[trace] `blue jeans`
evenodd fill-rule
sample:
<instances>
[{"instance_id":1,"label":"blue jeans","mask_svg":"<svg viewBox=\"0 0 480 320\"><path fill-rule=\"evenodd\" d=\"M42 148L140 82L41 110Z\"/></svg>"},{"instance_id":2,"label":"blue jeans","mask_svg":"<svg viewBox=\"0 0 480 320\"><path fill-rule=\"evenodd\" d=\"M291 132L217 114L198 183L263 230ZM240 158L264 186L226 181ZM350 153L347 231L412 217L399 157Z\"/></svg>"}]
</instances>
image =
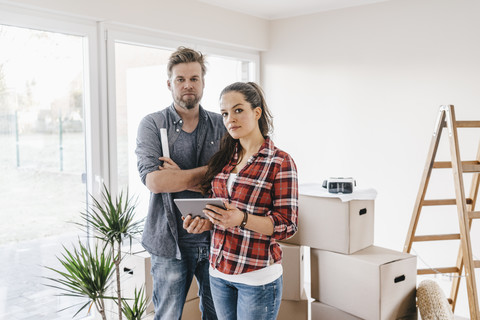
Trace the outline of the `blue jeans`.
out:
<instances>
[{"instance_id":1,"label":"blue jeans","mask_svg":"<svg viewBox=\"0 0 480 320\"><path fill-rule=\"evenodd\" d=\"M282 276L276 280L266 285L254 286L238 283L231 282L215 277L210 277L211 289L217 315L220 320L275 320L277 316L281 303L283 282Z\"/></svg>"},{"instance_id":2,"label":"blue jeans","mask_svg":"<svg viewBox=\"0 0 480 320\"><path fill-rule=\"evenodd\" d=\"M217 318L210 290L209 277L209 247L205 246L203 247L193 247L181 248L182 260L178 260L174 258L166 258L154 255L151 256L152 265L151 272L153 279L153 295L152 299L154 304L155 312L154 320L164 319L168 320L181 319L182 312L186 297L188 291L194 275L198 281L200 301L200 308L203 320L216 320Z\"/></svg>"}]
</instances>

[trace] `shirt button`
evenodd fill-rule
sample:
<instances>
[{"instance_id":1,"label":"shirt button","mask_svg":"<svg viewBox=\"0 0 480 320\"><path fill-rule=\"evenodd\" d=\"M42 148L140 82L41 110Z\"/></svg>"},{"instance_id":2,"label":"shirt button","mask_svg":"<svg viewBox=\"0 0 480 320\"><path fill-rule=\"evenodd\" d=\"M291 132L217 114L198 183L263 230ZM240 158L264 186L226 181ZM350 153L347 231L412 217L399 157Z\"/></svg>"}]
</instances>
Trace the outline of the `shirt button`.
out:
<instances>
[{"instance_id":1,"label":"shirt button","mask_svg":"<svg viewBox=\"0 0 480 320\"><path fill-rule=\"evenodd\" d=\"M214 143L214 141L211 141L210 144L213 145Z\"/></svg>"},{"instance_id":2,"label":"shirt button","mask_svg":"<svg viewBox=\"0 0 480 320\"><path fill-rule=\"evenodd\" d=\"M176 131L177 132L179 132L181 130L177 128Z\"/></svg>"},{"instance_id":3,"label":"shirt button","mask_svg":"<svg viewBox=\"0 0 480 320\"><path fill-rule=\"evenodd\" d=\"M179 120L180 125L182 122L183 124L183 120Z\"/></svg>"}]
</instances>

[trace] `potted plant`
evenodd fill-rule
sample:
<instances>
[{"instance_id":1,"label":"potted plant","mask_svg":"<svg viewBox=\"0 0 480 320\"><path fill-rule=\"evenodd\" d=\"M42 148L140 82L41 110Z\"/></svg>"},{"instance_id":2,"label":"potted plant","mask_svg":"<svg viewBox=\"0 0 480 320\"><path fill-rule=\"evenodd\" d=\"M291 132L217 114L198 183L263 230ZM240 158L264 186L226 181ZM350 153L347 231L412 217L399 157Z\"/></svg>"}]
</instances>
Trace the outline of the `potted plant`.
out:
<instances>
[{"instance_id":1,"label":"potted plant","mask_svg":"<svg viewBox=\"0 0 480 320\"><path fill-rule=\"evenodd\" d=\"M136 203L128 196L128 188L125 194L121 191L115 199L108 190L104 184L100 201L92 197L92 203L86 212L82 213L82 218L86 224L93 227L96 238L105 242L104 248L111 251L116 272L117 302L118 308L119 320L122 320L122 304L120 270L120 263L122 259L122 245L127 238L131 245L133 238L142 232L143 220L138 221L134 221Z\"/></svg>"},{"instance_id":2,"label":"potted plant","mask_svg":"<svg viewBox=\"0 0 480 320\"><path fill-rule=\"evenodd\" d=\"M105 298L112 298L105 296L111 282L114 271L114 263L110 255L101 250L96 246L94 252L89 245L84 245L79 239L78 247L71 250L64 247L65 253L61 254L63 258L57 257L66 270L62 271L49 267L46 267L58 274L59 278L46 277L56 284L47 286L59 289L62 293L60 295L70 296L82 298L87 298L88 301L76 312L74 316L84 309L89 306L88 312L94 304L103 320L106 320L105 305Z\"/></svg>"},{"instance_id":3,"label":"potted plant","mask_svg":"<svg viewBox=\"0 0 480 320\"><path fill-rule=\"evenodd\" d=\"M66 249L62 259L58 258L66 271L62 271L46 267L58 274L60 278L47 278L56 283L55 287L62 290L62 295L82 297L88 298L88 302L78 310L77 314L90 304L90 308L94 304L104 320L106 319L105 304L104 299L115 299L118 307L118 316L120 320L124 312L128 319L140 319L146 310L147 302L143 289L137 292L136 288L132 307L123 299L121 294L120 263L122 259L122 244L127 240L132 244L133 238L142 232L143 220L134 221L136 203L128 195L128 189L125 194L122 190L115 198L104 184L100 199L92 198L92 202L88 207L86 211L81 213L84 223L77 223L83 227L89 226L93 228L95 238L103 242L102 248L99 253L98 244L95 245L95 253L79 241L79 249L74 249L73 252ZM116 275L116 297L104 295L111 286L114 271Z\"/></svg>"}]
</instances>

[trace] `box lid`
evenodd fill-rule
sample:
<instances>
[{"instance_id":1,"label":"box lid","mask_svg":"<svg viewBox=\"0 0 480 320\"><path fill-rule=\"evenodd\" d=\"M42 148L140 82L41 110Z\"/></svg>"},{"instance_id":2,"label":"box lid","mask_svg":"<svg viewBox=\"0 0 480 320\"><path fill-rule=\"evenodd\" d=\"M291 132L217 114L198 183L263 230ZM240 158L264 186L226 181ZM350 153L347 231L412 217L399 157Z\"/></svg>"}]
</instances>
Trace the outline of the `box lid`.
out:
<instances>
[{"instance_id":1,"label":"box lid","mask_svg":"<svg viewBox=\"0 0 480 320\"><path fill-rule=\"evenodd\" d=\"M132 247L128 242L122 246L122 252L124 253L133 254L137 254L145 252L146 250L140 243L132 244Z\"/></svg>"},{"instance_id":2,"label":"box lid","mask_svg":"<svg viewBox=\"0 0 480 320\"><path fill-rule=\"evenodd\" d=\"M351 258L362 260L367 263L378 265L382 265L390 263L401 260L408 259L416 258L416 256L411 254L397 251L385 248L372 245L364 249L358 251L351 255Z\"/></svg>"},{"instance_id":3,"label":"box lid","mask_svg":"<svg viewBox=\"0 0 480 320\"><path fill-rule=\"evenodd\" d=\"M354 200L373 200L376 198L377 192L375 189L371 188L361 189L363 188L354 188L353 192L349 194L341 194L329 193L326 189L322 187L322 184L318 183L305 183L303 184L299 184L299 194L304 195L318 197L336 198L341 200L343 202Z\"/></svg>"}]
</instances>

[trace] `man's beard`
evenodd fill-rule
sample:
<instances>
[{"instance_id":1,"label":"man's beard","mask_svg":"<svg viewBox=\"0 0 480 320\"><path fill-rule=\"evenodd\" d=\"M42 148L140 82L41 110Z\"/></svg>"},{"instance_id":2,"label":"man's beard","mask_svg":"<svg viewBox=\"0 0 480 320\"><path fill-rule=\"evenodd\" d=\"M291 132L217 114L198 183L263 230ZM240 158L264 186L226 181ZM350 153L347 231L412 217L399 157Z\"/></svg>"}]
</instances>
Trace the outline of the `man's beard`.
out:
<instances>
[{"instance_id":1,"label":"man's beard","mask_svg":"<svg viewBox=\"0 0 480 320\"><path fill-rule=\"evenodd\" d=\"M181 107L188 110L194 109L196 105L200 103L202 97L200 96L195 95L195 98L185 100L181 98L179 100L177 97L176 102L180 107Z\"/></svg>"}]
</instances>

